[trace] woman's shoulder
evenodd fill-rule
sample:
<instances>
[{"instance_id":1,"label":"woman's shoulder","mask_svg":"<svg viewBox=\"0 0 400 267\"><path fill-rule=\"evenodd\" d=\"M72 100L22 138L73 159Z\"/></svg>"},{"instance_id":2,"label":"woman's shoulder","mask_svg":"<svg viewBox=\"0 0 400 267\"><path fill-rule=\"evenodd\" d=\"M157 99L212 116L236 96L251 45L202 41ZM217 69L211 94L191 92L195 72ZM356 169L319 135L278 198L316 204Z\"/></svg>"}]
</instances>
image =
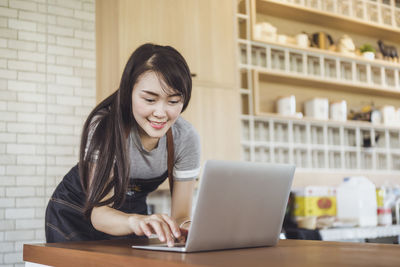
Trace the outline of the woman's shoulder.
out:
<instances>
[{"instance_id":1,"label":"woman's shoulder","mask_svg":"<svg viewBox=\"0 0 400 267\"><path fill-rule=\"evenodd\" d=\"M196 129L191 123L180 117L175 123L172 128L173 130L174 147L176 158L176 163L175 167L180 170L186 170L198 168L200 159L200 154L201 148L200 141L200 137ZM174 177L181 177L178 175Z\"/></svg>"},{"instance_id":2,"label":"woman's shoulder","mask_svg":"<svg viewBox=\"0 0 400 267\"><path fill-rule=\"evenodd\" d=\"M193 125L189 122L180 116L177 120L172 127L172 131L173 133L174 139L178 139L198 138L198 134L197 131Z\"/></svg>"}]
</instances>

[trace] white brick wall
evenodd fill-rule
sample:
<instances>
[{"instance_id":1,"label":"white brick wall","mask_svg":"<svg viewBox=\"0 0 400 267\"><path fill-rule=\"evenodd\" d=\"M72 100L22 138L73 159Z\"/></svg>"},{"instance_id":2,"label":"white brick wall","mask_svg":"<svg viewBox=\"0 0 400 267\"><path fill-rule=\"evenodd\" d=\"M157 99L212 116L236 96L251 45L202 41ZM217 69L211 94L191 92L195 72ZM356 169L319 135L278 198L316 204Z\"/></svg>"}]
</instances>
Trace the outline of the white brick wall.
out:
<instances>
[{"instance_id":1,"label":"white brick wall","mask_svg":"<svg viewBox=\"0 0 400 267\"><path fill-rule=\"evenodd\" d=\"M22 257L23 243L44 242L44 214L48 199L57 184L68 170L77 163L81 128L84 120L95 104L95 7L94 0L0 0L0 266L23 266Z\"/></svg>"}]
</instances>

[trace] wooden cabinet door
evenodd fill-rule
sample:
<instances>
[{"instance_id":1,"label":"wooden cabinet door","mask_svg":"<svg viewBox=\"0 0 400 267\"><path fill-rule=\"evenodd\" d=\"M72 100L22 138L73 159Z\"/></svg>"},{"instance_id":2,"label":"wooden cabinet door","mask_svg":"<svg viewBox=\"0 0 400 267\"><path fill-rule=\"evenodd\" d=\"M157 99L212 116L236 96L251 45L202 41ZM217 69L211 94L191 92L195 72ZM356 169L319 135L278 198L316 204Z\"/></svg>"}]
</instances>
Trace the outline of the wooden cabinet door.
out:
<instances>
[{"instance_id":1,"label":"wooden cabinet door","mask_svg":"<svg viewBox=\"0 0 400 267\"><path fill-rule=\"evenodd\" d=\"M140 45L146 42L150 42L172 46L182 53L188 63L192 73L196 74L193 80L195 84L210 85L225 88L235 88L235 79L234 22L233 0L117 0L113 1L105 0L97 0L96 5L97 32L99 53L113 61L113 70L111 74L108 69L104 69L103 74L112 75L107 84L100 84L99 98L103 99L118 87L120 76L127 60L131 53ZM98 62L99 71L105 67Z\"/></svg>"},{"instance_id":2,"label":"wooden cabinet door","mask_svg":"<svg viewBox=\"0 0 400 267\"><path fill-rule=\"evenodd\" d=\"M234 29L234 1L228 0L96 0L97 77L97 101L99 102L109 95L118 88L121 75L126 62L133 51L142 44L148 42L173 46L185 57L192 72L197 75L193 78L193 92L191 102L183 116L193 124L199 132L202 140L202 159L238 159L240 150L239 123L239 96L236 84L236 69Z\"/></svg>"}]
</instances>

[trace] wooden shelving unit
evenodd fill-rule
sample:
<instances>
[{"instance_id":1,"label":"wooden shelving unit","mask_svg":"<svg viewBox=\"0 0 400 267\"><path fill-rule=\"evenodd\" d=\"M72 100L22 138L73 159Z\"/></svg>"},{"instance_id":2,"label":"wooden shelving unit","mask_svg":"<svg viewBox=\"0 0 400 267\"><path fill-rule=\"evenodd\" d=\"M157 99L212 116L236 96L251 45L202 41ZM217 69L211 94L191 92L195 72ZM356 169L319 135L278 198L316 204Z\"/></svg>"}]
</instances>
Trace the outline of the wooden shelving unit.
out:
<instances>
[{"instance_id":1,"label":"wooden shelving unit","mask_svg":"<svg viewBox=\"0 0 400 267\"><path fill-rule=\"evenodd\" d=\"M279 46L281 48L285 48L294 49L300 52L300 53L304 52L313 53L327 57L334 58L338 57L349 60L354 60L360 62L364 64L369 64L373 63L381 65L390 68L390 67L399 68L399 63L392 62L384 60L378 59L370 60L356 55L352 56L332 51L319 49L312 47L308 47L306 48L291 44L284 44L276 42L266 41L262 40L252 37L252 40L255 46L264 44L271 45ZM247 40L243 39L238 39L239 43L246 44Z\"/></svg>"},{"instance_id":2,"label":"wooden shelving unit","mask_svg":"<svg viewBox=\"0 0 400 267\"><path fill-rule=\"evenodd\" d=\"M365 170L400 175L400 142L399 127L387 127L364 122L351 123L347 122L324 121L311 119L300 119L280 116L275 114L264 114L264 116L242 116L242 146L244 159L251 161L285 163L295 163L298 171L310 171L314 170L325 171L345 171L350 174L360 173Z\"/></svg>"},{"instance_id":3,"label":"wooden shelving unit","mask_svg":"<svg viewBox=\"0 0 400 267\"><path fill-rule=\"evenodd\" d=\"M256 75L272 82L279 82L284 78L286 83L336 90L343 90L378 95L393 97L398 97L400 94L400 64L396 64L380 60L374 61L367 60L357 57L342 56L338 53L334 53L324 52L319 49L297 49L292 46L284 45L272 44L250 41L251 59L247 59L247 47L245 40L239 40L241 57L240 67L258 71ZM258 77L253 77L256 81Z\"/></svg>"},{"instance_id":4,"label":"wooden shelving unit","mask_svg":"<svg viewBox=\"0 0 400 267\"><path fill-rule=\"evenodd\" d=\"M386 1L381 1L359 0L357 1L347 0L256 0L252 6L252 23L255 24L255 12L271 15L283 18L294 18L298 21L313 24L317 24L327 27L334 25L338 30L349 31L363 35L368 35L380 39L384 39L390 41L398 42L396 35L400 34L400 6L396 6L396 1L392 0Z\"/></svg>"},{"instance_id":5,"label":"wooden shelving unit","mask_svg":"<svg viewBox=\"0 0 400 267\"><path fill-rule=\"evenodd\" d=\"M389 104L400 108L400 63L378 60L368 60L358 56L349 56L334 52L312 48L300 48L295 45L264 41L255 39L252 30L257 20L256 16L271 16L290 21L312 24L367 36L371 38L380 38L400 44L400 10L395 1L374 1L362 0L356 1L324 0L243 0L238 2L237 20L238 24L238 67L241 87L240 91L242 107L242 156L243 160L289 163L296 163L298 172L304 172L360 174L364 173L400 176L400 128L361 122L350 121L346 122L320 121L308 118L299 119L292 117L285 117L275 114L275 101L278 96L296 95L297 112L302 111L302 102L316 96L325 97L332 101L346 99L349 109L373 102L378 106ZM376 18L372 19L367 8L372 4L376 9ZM365 147L364 138L370 138L371 147Z\"/></svg>"}]
</instances>

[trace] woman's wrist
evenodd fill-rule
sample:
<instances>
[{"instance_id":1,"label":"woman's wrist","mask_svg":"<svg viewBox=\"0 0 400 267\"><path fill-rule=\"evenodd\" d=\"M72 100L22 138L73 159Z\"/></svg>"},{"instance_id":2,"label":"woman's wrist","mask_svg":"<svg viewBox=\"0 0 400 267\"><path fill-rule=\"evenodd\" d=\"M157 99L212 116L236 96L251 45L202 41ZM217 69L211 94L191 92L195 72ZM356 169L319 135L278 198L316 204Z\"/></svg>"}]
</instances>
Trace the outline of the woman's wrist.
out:
<instances>
[{"instance_id":1,"label":"woman's wrist","mask_svg":"<svg viewBox=\"0 0 400 267\"><path fill-rule=\"evenodd\" d=\"M179 228L184 228L186 226L190 225L191 221L192 220L186 220L182 222L179 226Z\"/></svg>"},{"instance_id":2,"label":"woman's wrist","mask_svg":"<svg viewBox=\"0 0 400 267\"><path fill-rule=\"evenodd\" d=\"M131 231L131 233L132 233L136 234L137 230L139 215L135 214L129 214L127 217L127 222L128 226Z\"/></svg>"}]
</instances>

